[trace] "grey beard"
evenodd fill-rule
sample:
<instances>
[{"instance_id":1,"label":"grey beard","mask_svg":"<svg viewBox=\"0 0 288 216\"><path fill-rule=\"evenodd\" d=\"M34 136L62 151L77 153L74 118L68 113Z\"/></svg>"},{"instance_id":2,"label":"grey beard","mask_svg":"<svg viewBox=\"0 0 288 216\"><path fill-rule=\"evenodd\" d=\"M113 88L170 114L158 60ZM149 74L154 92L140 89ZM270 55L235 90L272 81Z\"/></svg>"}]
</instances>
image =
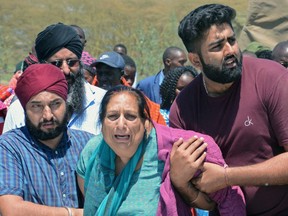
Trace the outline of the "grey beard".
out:
<instances>
[{"instance_id":1,"label":"grey beard","mask_svg":"<svg viewBox=\"0 0 288 216\"><path fill-rule=\"evenodd\" d=\"M85 96L84 77L80 71L75 75L73 82L69 85L69 91L67 99L68 110L69 116L69 120L73 113L74 113L78 114L82 112L84 104Z\"/></svg>"}]
</instances>

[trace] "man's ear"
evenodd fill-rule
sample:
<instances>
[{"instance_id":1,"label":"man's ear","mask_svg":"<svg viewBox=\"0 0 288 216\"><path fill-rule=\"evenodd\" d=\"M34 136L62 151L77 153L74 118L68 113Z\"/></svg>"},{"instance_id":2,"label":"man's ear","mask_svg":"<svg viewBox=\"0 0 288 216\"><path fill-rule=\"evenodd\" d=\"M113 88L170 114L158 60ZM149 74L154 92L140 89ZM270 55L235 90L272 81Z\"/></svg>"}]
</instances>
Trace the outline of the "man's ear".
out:
<instances>
[{"instance_id":1,"label":"man's ear","mask_svg":"<svg viewBox=\"0 0 288 216\"><path fill-rule=\"evenodd\" d=\"M202 66L201 63L199 56L197 53L193 53L189 52L188 55L189 60L193 66L199 69L201 69Z\"/></svg>"},{"instance_id":2,"label":"man's ear","mask_svg":"<svg viewBox=\"0 0 288 216\"><path fill-rule=\"evenodd\" d=\"M166 64L169 68L171 64L171 59L167 58L165 60L165 66Z\"/></svg>"}]
</instances>

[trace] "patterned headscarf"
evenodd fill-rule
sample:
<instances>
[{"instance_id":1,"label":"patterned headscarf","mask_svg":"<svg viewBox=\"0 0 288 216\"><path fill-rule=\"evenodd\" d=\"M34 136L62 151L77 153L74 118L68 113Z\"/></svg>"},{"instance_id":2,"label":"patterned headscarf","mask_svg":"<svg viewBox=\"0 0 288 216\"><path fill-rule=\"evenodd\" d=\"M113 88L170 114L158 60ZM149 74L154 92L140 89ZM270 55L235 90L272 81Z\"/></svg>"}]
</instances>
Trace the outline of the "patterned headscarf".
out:
<instances>
[{"instance_id":1,"label":"patterned headscarf","mask_svg":"<svg viewBox=\"0 0 288 216\"><path fill-rule=\"evenodd\" d=\"M81 61L83 65L83 68L89 71L92 75L96 75L96 68L94 67L89 66L95 61L96 61L96 58L92 57L87 51L84 51L82 52Z\"/></svg>"}]
</instances>

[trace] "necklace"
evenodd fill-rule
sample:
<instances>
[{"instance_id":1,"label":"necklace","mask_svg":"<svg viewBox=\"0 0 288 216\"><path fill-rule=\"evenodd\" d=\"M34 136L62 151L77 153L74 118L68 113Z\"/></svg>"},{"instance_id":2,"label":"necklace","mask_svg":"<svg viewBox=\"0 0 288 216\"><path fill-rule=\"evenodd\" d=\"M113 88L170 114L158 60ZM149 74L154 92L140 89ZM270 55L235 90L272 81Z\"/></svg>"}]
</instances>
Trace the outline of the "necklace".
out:
<instances>
[{"instance_id":1,"label":"necklace","mask_svg":"<svg viewBox=\"0 0 288 216\"><path fill-rule=\"evenodd\" d=\"M209 94L209 93L207 89L206 83L203 76L202 77L203 85L207 94L208 96Z\"/></svg>"}]
</instances>

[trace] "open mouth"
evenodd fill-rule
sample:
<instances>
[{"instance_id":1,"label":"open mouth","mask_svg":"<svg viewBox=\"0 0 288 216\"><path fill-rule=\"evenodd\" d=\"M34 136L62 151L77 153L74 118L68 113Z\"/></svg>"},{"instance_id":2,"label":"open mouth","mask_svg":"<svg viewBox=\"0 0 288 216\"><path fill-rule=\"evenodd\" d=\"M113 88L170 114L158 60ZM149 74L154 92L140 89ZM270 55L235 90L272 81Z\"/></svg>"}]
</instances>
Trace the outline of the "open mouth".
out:
<instances>
[{"instance_id":1,"label":"open mouth","mask_svg":"<svg viewBox=\"0 0 288 216\"><path fill-rule=\"evenodd\" d=\"M236 58L232 57L233 58L230 58L226 60L225 61L225 67L229 68L234 67L238 64L237 63Z\"/></svg>"},{"instance_id":2,"label":"open mouth","mask_svg":"<svg viewBox=\"0 0 288 216\"><path fill-rule=\"evenodd\" d=\"M50 128L54 127L55 123L56 122L51 121L49 122L45 122L41 123L41 127L46 128Z\"/></svg>"},{"instance_id":3,"label":"open mouth","mask_svg":"<svg viewBox=\"0 0 288 216\"><path fill-rule=\"evenodd\" d=\"M130 139L130 135L115 135L115 138L118 140L122 141L126 141Z\"/></svg>"}]
</instances>

